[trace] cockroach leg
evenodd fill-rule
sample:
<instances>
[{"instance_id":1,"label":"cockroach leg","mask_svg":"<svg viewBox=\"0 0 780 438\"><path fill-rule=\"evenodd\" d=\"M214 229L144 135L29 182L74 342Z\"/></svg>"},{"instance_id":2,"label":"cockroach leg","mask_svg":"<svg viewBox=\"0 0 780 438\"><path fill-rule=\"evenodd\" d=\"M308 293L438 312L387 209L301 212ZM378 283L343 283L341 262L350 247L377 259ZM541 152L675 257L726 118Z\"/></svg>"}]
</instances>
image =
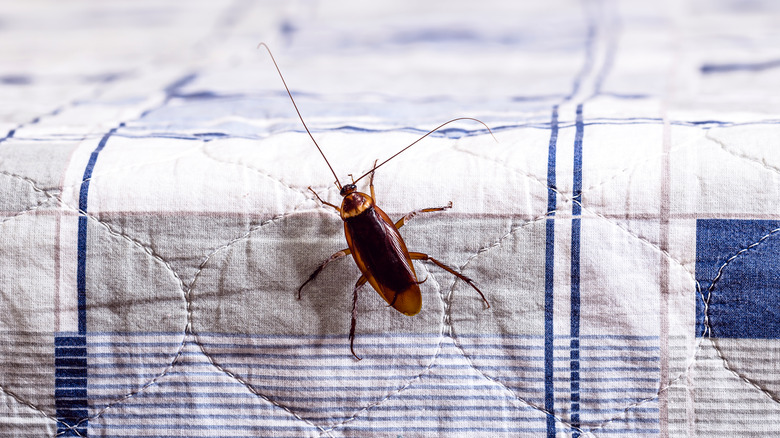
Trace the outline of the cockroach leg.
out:
<instances>
[{"instance_id":1,"label":"cockroach leg","mask_svg":"<svg viewBox=\"0 0 780 438\"><path fill-rule=\"evenodd\" d=\"M327 205L334 208L335 209L340 213L341 211L340 207L322 200L314 190L310 187L308 187L308 188L320 202L321 203L325 205Z\"/></svg>"},{"instance_id":2,"label":"cockroach leg","mask_svg":"<svg viewBox=\"0 0 780 438\"><path fill-rule=\"evenodd\" d=\"M425 208L423 209L415 210L407 214L400 219L395 224L396 229L400 229L404 225L406 221L410 220L418 214L421 213L441 211L452 208L452 202L449 202L448 205L440 207Z\"/></svg>"},{"instance_id":3,"label":"cockroach leg","mask_svg":"<svg viewBox=\"0 0 780 438\"><path fill-rule=\"evenodd\" d=\"M452 207L452 203L446 206L411 211L394 224L376 204L374 178L376 170L430 135L451 123L461 120L470 120L481 124L494 138L493 133L485 123L475 118L465 117L452 119L427 132L382 162L375 161L371 169L357 178L349 174L352 184L342 185L335 171L304 121L291 92L272 53L265 43L259 43L268 53L297 114L304 128L333 175L335 185L344 199L340 207L325 201L309 186L309 189L321 204L329 206L339 212L344 224L345 235L349 248L336 253L322 263L298 289L298 299L300 299L302 290L309 282L313 281L329 262L351 254L362 274L354 286L349 338L350 350L357 361L362 359L355 354L354 343L356 326L358 291L369 279L372 286L385 299L389 290L395 294L390 305L403 314L414 315L421 310L420 290L419 285L426 280L418 281L410 260L429 260L467 283L477 291L489 309L490 304L471 279L424 253L409 253L398 230L418 213L441 211ZM356 186L359 181L369 175L370 196L357 191ZM414 299L397 301L398 293L411 293Z\"/></svg>"},{"instance_id":4,"label":"cockroach leg","mask_svg":"<svg viewBox=\"0 0 780 438\"><path fill-rule=\"evenodd\" d=\"M393 298L386 307L392 307L394 306L397 299L400 294L399 293L395 293L393 296Z\"/></svg>"},{"instance_id":5,"label":"cockroach leg","mask_svg":"<svg viewBox=\"0 0 780 438\"><path fill-rule=\"evenodd\" d=\"M321 263L303 284L299 287L298 292L298 299L301 300L301 293L304 286L316 278L319 274L329 263L334 261L342 257L349 255L351 251L348 249L344 249L331 255L330 257Z\"/></svg>"},{"instance_id":6,"label":"cockroach leg","mask_svg":"<svg viewBox=\"0 0 780 438\"><path fill-rule=\"evenodd\" d=\"M458 272L453 268L431 257L426 254L418 252L409 252L410 256L412 260L421 260L425 261L428 260L466 282L468 284L477 291L488 308L490 308L490 305L481 291L475 284L472 279Z\"/></svg>"},{"instance_id":7,"label":"cockroach leg","mask_svg":"<svg viewBox=\"0 0 780 438\"><path fill-rule=\"evenodd\" d=\"M369 185L371 197L374 201L376 204L376 199L374 189L374 183L373 185L374 179L374 172L377 166L377 164L378 160L375 160L370 176L369 181ZM354 179L353 182L354 184Z\"/></svg>"},{"instance_id":8,"label":"cockroach leg","mask_svg":"<svg viewBox=\"0 0 780 438\"><path fill-rule=\"evenodd\" d=\"M361 276L357 281L354 287L353 292L353 300L351 316L351 323L349 335L350 349L354 357L358 360L362 360L362 358L357 355L354 350L354 341L356 325L357 315L357 308L358 292L360 288L367 282L367 278L365 275L361 275Z\"/></svg>"}]
</instances>

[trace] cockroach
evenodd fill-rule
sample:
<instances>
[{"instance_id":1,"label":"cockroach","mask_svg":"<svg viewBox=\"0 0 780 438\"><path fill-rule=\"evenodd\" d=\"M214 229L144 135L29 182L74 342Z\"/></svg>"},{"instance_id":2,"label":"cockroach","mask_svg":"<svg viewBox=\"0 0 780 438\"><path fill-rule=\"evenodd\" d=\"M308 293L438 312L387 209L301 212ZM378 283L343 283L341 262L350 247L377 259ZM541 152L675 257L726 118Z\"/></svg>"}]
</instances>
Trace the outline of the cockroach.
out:
<instances>
[{"instance_id":1,"label":"cockroach","mask_svg":"<svg viewBox=\"0 0 780 438\"><path fill-rule=\"evenodd\" d=\"M343 186L336 173L308 128L300 112L269 47L264 43L260 43L268 52L303 126L330 169L343 199L341 207L322 200L312 188L308 188L321 203L335 209L343 220L345 237L349 247L335 253L319 265L298 290L298 300L304 287L310 282L332 261L351 255L362 274L354 285L349 338L351 352L356 359L361 359L355 352L354 347L357 313L358 291L367 281L389 305L405 315L414 316L421 310L422 302L420 286L425 280L418 281L412 260L430 261L468 284L479 294L488 309L490 304L473 280L438 260L422 252L410 252L398 230L408 221L420 213L442 211L453 207L451 202L446 206L420 209L410 212L394 223L377 205L373 181L376 170L429 135L450 123L460 120L471 120L482 124L493 135L489 127L478 119L463 117L450 120L433 129L379 164L375 161L372 169L350 183ZM356 183L369 175L370 195L357 191Z\"/></svg>"}]
</instances>

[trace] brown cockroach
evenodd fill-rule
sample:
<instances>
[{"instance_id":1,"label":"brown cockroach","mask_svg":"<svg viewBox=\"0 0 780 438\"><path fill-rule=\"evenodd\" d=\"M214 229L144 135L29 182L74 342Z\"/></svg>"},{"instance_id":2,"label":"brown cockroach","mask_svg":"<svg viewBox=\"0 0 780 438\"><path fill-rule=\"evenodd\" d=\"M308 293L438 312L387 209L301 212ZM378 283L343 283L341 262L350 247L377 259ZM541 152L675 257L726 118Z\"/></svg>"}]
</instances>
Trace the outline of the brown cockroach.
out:
<instances>
[{"instance_id":1,"label":"brown cockroach","mask_svg":"<svg viewBox=\"0 0 780 438\"><path fill-rule=\"evenodd\" d=\"M360 360L354 350L354 342L357 314L358 291L367 281L391 307L408 316L416 315L421 309L422 299L419 285L424 281L418 281L412 260L429 261L466 282L479 294L486 306L491 307L484 295L470 278L425 253L408 251L405 243L398 230L409 220L419 213L440 211L453 207L451 202L446 206L420 209L410 212L394 223L376 204L373 180L376 169L388 162L429 135L450 123L460 120L471 120L482 124L493 135L489 127L480 120L466 117L452 119L438 126L378 165L374 162L372 169L350 183L342 186L333 168L306 125L280 70L268 46L264 43L260 43L268 52L303 126L333 174L343 199L341 207L322 200L312 188L308 188L320 202L337 210L344 223L344 230L348 248L337 252L320 264L298 290L298 300L304 286L313 280L328 263L351 254L362 274L354 285L351 321L349 336L350 348L353 356ZM356 182L369 175L370 195L357 191Z\"/></svg>"}]
</instances>

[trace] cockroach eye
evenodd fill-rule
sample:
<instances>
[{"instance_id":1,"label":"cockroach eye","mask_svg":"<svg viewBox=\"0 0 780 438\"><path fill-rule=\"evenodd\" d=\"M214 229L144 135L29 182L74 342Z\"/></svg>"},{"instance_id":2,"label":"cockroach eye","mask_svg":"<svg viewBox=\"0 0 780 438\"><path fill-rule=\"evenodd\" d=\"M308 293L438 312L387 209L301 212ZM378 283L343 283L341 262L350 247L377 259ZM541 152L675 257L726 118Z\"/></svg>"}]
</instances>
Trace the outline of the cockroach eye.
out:
<instances>
[{"instance_id":1,"label":"cockroach eye","mask_svg":"<svg viewBox=\"0 0 780 438\"><path fill-rule=\"evenodd\" d=\"M356 185L354 184L346 184L348 185L344 185L342 189L340 190L340 194L342 197L346 196L351 193L356 191L357 189Z\"/></svg>"}]
</instances>

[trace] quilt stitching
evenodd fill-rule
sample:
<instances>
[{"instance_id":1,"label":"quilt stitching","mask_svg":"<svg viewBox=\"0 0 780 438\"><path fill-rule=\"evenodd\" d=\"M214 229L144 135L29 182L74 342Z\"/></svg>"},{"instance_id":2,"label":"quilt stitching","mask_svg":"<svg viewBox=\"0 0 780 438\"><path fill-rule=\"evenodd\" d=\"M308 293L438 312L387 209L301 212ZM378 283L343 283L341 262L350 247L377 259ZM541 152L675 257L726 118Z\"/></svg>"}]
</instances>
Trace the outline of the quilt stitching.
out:
<instances>
[{"instance_id":1,"label":"quilt stitching","mask_svg":"<svg viewBox=\"0 0 780 438\"><path fill-rule=\"evenodd\" d=\"M774 402L780 404L780 397L754 380L744 375L732 366L717 343L717 338L712 337L712 327L709 312L709 304L717 283L721 278L724 271L733 261L747 254L751 250L759 246L769 239L780 235L780 228L774 228L754 242L736 252L723 263L718 269L715 277L712 281L705 294L701 294L704 308L704 329L702 335L702 339L706 338L709 339L718 356L723 363L724 368L740 380L757 390Z\"/></svg>"},{"instance_id":2,"label":"quilt stitching","mask_svg":"<svg viewBox=\"0 0 780 438\"><path fill-rule=\"evenodd\" d=\"M82 211L65 203L59 197L39 188L35 182L28 178L0 170L2 174L25 181L36 191L45 195L59 204L75 212L86 216L99 224L112 235L125 239L148 255L156 260L169 272L175 277L186 299L187 321L184 334L189 333L193 334L200 349L213 365L222 372L247 387L249 391L307 423L322 429L323 428L301 417L288 407L272 400L258 391L250 384L224 368L205 350L196 332L192 331L192 301L191 292L202 270L216 253L220 252L239 242L249 238L252 233L269 224L295 213L297 209L308 203L309 199L305 199L293 210L264 221L250 228L247 232L216 248L204 258L189 284L186 284L170 263L152 249L128 235L114 229L107 223L91 214ZM120 404L155 384L172 370L180 357L186 344L184 339L180 344L171 361L160 374L136 389L115 399L107 404L96 413L67 428L74 429L85 422L99 418L109 409ZM379 402L363 408L359 412L375 406L393 395L390 394ZM402 388L397 393L411 384L410 382ZM433 359L426 369L433 365ZM36 407L40 412L45 413L41 408ZM441 337L437 354L441 347ZM418 379L424 372L413 379ZM69 433L65 431L58 434Z\"/></svg>"},{"instance_id":3,"label":"quilt stitching","mask_svg":"<svg viewBox=\"0 0 780 438\"><path fill-rule=\"evenodd\" d=\"M334 431L339 428L347 425L358 418L364 413L379 406L394 397L399 396L402 392L416 383L425 375L429 373L432 368L436 363L443 348L443 344L445 337L444 331L447 324L447 302L442 298L441 293L443 289L435 277L431 273L430 277L439 290L437 294L445 309L439 324L439 335L436 349L431 355L428 364L423 367L420 372L408 379L399 387L387 393L382 397L356 410L352 415L336 424L328 425L328 429L323 430L323 433Z\"/></svg>"},{"instance_id":4,"label":"quilt stitching","mask_svg":"<svg viewBox=\"0 0 780 438\"><path fill-rule=\"evenodd\" d=\"M468 354L459 341L459 337L455 334L455 327L452 323L451 304L457 282L457 278L450 287L445 301L447 304L446 310L447 322L451 339L460 352L470 365L472 369L485 379L493 384L497 385L515 399L527 406L553 418L559 423L576 430L583 431L558 415L519 396L513 389L509 387L499 379L491 377L483 372L480 366L475 363L472 357ZM463 263L460 267L461 272L472 261L477 257L495 248L500 247L503 241L511 236L517 231L523 228L545 220L559 210L555 209L522 224L511 227L508 232L501 236L490 244L480 248ZM554 187L549 189L555 191Z\"/></svg>"},{"instance_id":5,"label":"quilt stitching","mask_svg":"<svg viewBox=\"0 0 780 438\"><path fill-rule=\"evenodd\" d=\"M55 424L60 424L60 421L54 416L50 414L41 408L19 396L13 391L0 385L0 391L12 399L19 404L28 408L46 418L51 419ZM79 436L77 431L74 428L74 432ZM63 426L67 426L66 424L62 423Z\"/></svg>"},{"instance_id":6,"label":"quilt stitching","mask_svg":"<svg viewBox=\"0 0 780 438\"><path fill-rule=\"evenodd\" d=\"M271 180L277 183L281 186L293 192L301 194L307 199L313 199L308 196L308 190L301 190L293 187L282 180L270 174L255 166L246 163L222 159L210 153L203 146L202 151L203 155L217 162L245 168ZM326 189L330 190L330 185L328 185ZM331 212L331 209L325 209Z\"/></svg>"},{"instance_id":7,"label":"quilt stitching","mask_svg":"<svg viewBox=\"0 0 780 438\"><path fill-rule=\"evenodd\" d=\"M72 426L47 413L39 407L19 397L14 393L1 386L0 390L7 394L13 399L39 412L48 418L52 419L65 428L62 432L57 433L55 437L67 433L74 433L78 436L82 436L77 429L81 425L90 420L96 419L103 415L109 409L142 392L168 374L178 361L186 345L185 341L187 332L191 331L191 307L190 292L200 272L212 255L220 250L229 246L247 236L253 231L272 221L278 217L260 224L252 229L243 236L239 237L216 249L205 258L189 286L185 285L184 281L168 261L158 254L150 247L125 233L115 230L106 222L91 214L76 207L71 206L64 202L59 195L52 194L47 190L40 188L37 182L28 177L0 170L0 174L26 182L36 192L42 194L49 199L42 204L53 201L65 208L87 217L102 226L109 234L126 240L140 249L150 257L160 263L175 278L184 297L187 315L187 320L183 339L173 357L161 373L134 390L111 401L93 415L83 418ZM10 218L6 218L2 223L38 209L39 205L18 213ZM167 90L167 97L160 107L166 105L175 91L171 88ZM263 397L268 401L300 418L287 408ZM4 139L10 138L13 134L12 130ZM213 362L213 358L204 351L205 355ZM289 212L279 217L285 217L293 212ZM182 85L181 81L176 81L175 84ZM32 122L37 124L38 117ZM124 127L124 122L117 126ZM203 351L203 347L198 341L199 346ZM190 78L191 74L184 77ZM250 386L250 391L255 392ZM53 113L59 113L59 109Z\"/></svg>"},{"instance_id":8,"label":"quilt stitching","mask_svg":"<svg viewBox=\"0 0 780 438\"><path fill-rule=\"evenodd\" d=\"M750 156L733 150L729 148L727 144L723 141L711 135L712 130L708 130L706 134L706 138L717 144L726 152L737 158L748 161L761 166L770 171L776 173L780 174L780 168L779 168L768 163L764 160L760 160Z\"/></svg>"},{"instance_id":9,"label":"quilt stitching","mask_svg":"<svg viewBox=\"0 0 780 438\"><path fill-rule=\"evenodd\" d=\"M39 187L35 181L25 176L17 175L4 171L0 170L0 175L2 175L28 183L31 187L32 190L39 194L45 196L37 198L35 205L19 211L12 215L0 220L0 225L24 215L30 214L43 207L47 206L50 202L53 196L50 192L58 193L60 191L53 189L43 189Z\"/></svg>"},{"instance_id":10,"label":"quilt stitching","mask_svg":"<svg viewBox=\"0 0 780 438\"><path fill-rule=\"evenodd\" d=\"M39 188L35 182L28 178L6 172L0 171L4 175L25 181L36 191L45 195L62 206L85 216L98 223L112 235L125 239L161 264L169 272L175 277L185 298L187 317L186 327L183 333L191 333L196 336L196 341L199 347L213 364L222 372L246 386L248 384L218 365L214 358L204 350L203 345L197 337L197 333L192 332L192 306L191 292L200 273L213 255L247 238L254 232L266 225L293 214L295 210L277 216L252 227L244 234L216 248L204 258L190 283L186 284L169 262L142 243L131 237L119 231L113 229L109 224L90 214L82 211L65 203L59 197ZM183 339L173 358L161 373L141 386L126 394L118 397L107 404L97 412L72 426L62 425L74 430L83 422L96 419L103 415L107 410L122 403L153 385L170 372L178 361L186 344ZM271 400L259 393L250 385L248 390L305 422L310 423L286 407ZM13 398L23 402L26 406L35 407L31 403L18 399L14 394L10 393ZM49 417L41 408L34 407L39 411ZM298 206L304 205L308 200L307 199ZM5 392L4 388L0 387Z\"/></svg>"},{"instance_id":11,"label":"quilt stitching","mask_svg":"<svg viewBox=\"0 0 780 438\"><path fill-rule=\"evenodd\" d=\"M22 216L34 213L39 209L45 207L50 206L49 200L40 198L36 201L36 205L35 205L24 210L19 211L12 215L7 217L0 221L0 227L7 222L14 220Z\"/></svg>"},{"instance_id":12,"label":"quilt stitching","mask_svg":"<svg viewBox=\"0 0 780 438\"><path fill-rule=\"evenodd\" d=\"M631 232L608 218L585 207L580 203L583 212L587 211L591 214L618 228L627 234L664 255L668 260L677 264L687 272L696 285L697 289L702 289L695 277L695 274L688 269L683 262L677 259L667 251L650 241ZM457 337L452 335L456 344L475 370L489 380L498 383L507 390L517 399L531 407L551 416L564 425L572 427L570 423L543 408L532 403L516 395L513 390L497 380L485 375L473 361L473 360L457 341ZM668 382L665 387L660 387L655 396L639 400L627 406L623 412L623 414L646 403L656 400L661 393L667 390L688 375L695 361L695 357L701 346L700 340L697 347L689 358L689 364L684 372ZM589 429L573 428L585 433L604 428L609 424L623 417L622 413ZM503 240L519 229L534 222L546 219L553 212L549 212L544 215L522 225L515 227L508 233L500 238ZM481 249L466 262L460 269L464 269L476 256L501 245L499 241ZM453 293L455 282L449 291ZM558 192L562 197L566 198L565 194ZM556 191L555 188L550 187L550 190ZM580 201L572 200L578 203Z\"/></svg>"},{"instance_id":13,"label":"quilt stitching","mask_svg":"<svg viewBox=\"0 0 780 438\"><path fill-rule=\"evenodd\" d=\"M43 194L52 201L72 211L85 216L103 227L109 234L126 240L140 249L150 257L162 265L178 282L182 291L185 287L181 278L168 262L158 255L151 249L131 237L113 229L110 225L91 215L67 204L58 196L40 188L32 179L2 171L1 174L24 181L30 185L34 191ZM67 433L78 433L77 428L86 421L100 417L107 409L143 391L169 372L180 356L184 347L183 341L175 353L173 359L161 373L130 393L121 396L106 405L94 415L85 418L73 425L69 425L46 413L43 409L24 400L0 386L0 390L9 394L13 398L27 406L34 408L49 418L53 418L60 425L67 429L55 435L57 436Z\"/></svg>"},{"instance_id":14,"label":"quilt stitching","mask_svg":"<svg viewBox=\"0 0 780 438\"><path fill-rule=\"evenodd\" d=\"M298 420L306 424L316 428L322 432L320 436L324 433L331 437L330 430L303 417L290 408L274 400L256 389L254 385L247 381L243 378L224 367L206 350L201 341L197 339L197 333L192 334L199 349L213 367L228 377L243 385L250 393L274 406L283 410Z\"/></svg>"},{"instance_id":15,"label":"quilt stitching","mask_svg":"<svg viewBox=\"0 0 780 438\"><path fill-rule=\"evenodd\" d=\"M243 235L216 249L204 259L189 286L185 286L184 282L170 264L152 250L133 238L113 229L110 225L87 213L87 216L101 224L111 234L123 238L129 241L134 245L140 248L151 257L155 258L166 267L165 268L175 276L186 296L188 319L187 325L191 327L191 300L190 291L194 286L197 279L202 269L213 255L222 250L248 237L254 231L267 224L279 219L287 214L282 215L271 219L260 224ZM473 255L468 260L460 269L464 269L472 259L494 247L500 246L502 240L506 238L519 229L534 222L530 221L515 227L491 245L481 248ZM678 263L685 269L683 263L677 260L670 254L651 242L639 236L635 235L609 219L597 213L591 212L597 216L618 227L630 235L640 240L658 250L664 252L665 256ZM142 391L157 381L155 380L148 382L140 388L131 393L119 398L105 407L95 415L87 419L95 419L102 415L108 408L118 404L130 397ZM181 355L184 344L183 341L176 354L174 359L157 379L167 374ZM548 414L543 408L536 406L520 397L514 396L522 402L526 404ZM58 202L64 204L59 198L44 191L35 185L33 185L34 189L38 190L47 195L53 197ZM34 181L8 173L8 176L20 178L32 185ZM567 195L554 188L548 188L554 191L565 199L568 199ZM542 220L548 217L551 212L547 212L546 214L536 219L536 221ZM268 400L268 401L289 412L289 409L284 406ZM475 369L489 380L495 382L495 380L488 377L478 369ZM556 420L568 425L566 421L553 415ZM77 208L66 206L81 214L86 214L77 210ZM450 289L450 296L454 291L455 282ZM211 362L215 359L205 352ZM247 388L258 395L261 395L252 388ZM198 341L199 347L203 350L202 342ZM514 394L511 389L501 384L501 385ZM462 348L456 341L456 345L461 347L461 351L465 353ZM470 363L474 366L473 361L469 358ZM589 211L587 208L583 207L583 210ZM245 384L243 381L239 380L240 383ZM232 372L229 376L233 377Z\"/></svg>"},{"instance_id":16,"label":"quilt stitching","mask_svg":"<svg viewBox=\"0 0 780 438\"><path fill-rule=\"evenodd\" d=\"M165 264L167 269L171 271L173 275L178 276L174 270L170 268L170 266L158 255L153 252L150 252L149 248L122 233L117 232L110 227L101 221L99 219L98 221L113 235L119 236L126 239L130 241L135 245L143 249L151 257L159 259L159 261ZM726 359L721 354L720 350L718 350L721 357L724 361L726 367L748 383L756 387L757 389L762 390L759 386L741 376L728 366ZM30 407L35 408L48 417L51 418L51 416L46 414L35 406L28 403L25 403L17 397L12 393L5 389L4 388L4 392L8 393L14 398L21 402ZM635 235L616 224L619 227L629 234L641 240L659 250L664 251L657 247L653 244L645 239ZM157 380L152 380L138 390L137 392L143 391L147 387L155 383ZM124 399L128 398L134 394L129 394L112 403L111 405L121 403ZM228 371L223 369L216 364L214 365L231 377L236 378L233 374ZM158 378L165 374L173 365L176 361L180 352L179 352L173 362ZM249 389L257 395L262 397L262 394L258 393L254 388ZM474 257L480 254L480 253L488 250L488 248L481 249L478 253L473 256ZM95 418L101 415L102 411L97 414L90 418ZM613 222L601 215L597 214L595 215L599 216L608 221ZM667 253L664 254L673 260L678 261L672 257ZM26 212L31 212L36 208L33 208L21 213L22 214ZM204 351L204 352L210 359L214 359L213 358ZM625 409L627 410L631 409L633 406L630 406ZM775 398L768 394L773 400L777 401ZM634 406L639 406L642 402L635 404ZM486 376L489 380L493 381L495 380L490 378ZM462 265L461 269L465 268L466 265ZM246 383L238 379L236 379L243 383ZM557 421L562 421L559 417ZM94 217L90 217L94 220L96 220ZM680 379L679 376L675 381ZM500 246L500 242L496 244ZM520 399L522 401L526 401L521 398ZM190 303L189 298L187 303ZM283 408L285 406L279 406ZM544 411L543 409L540 410Z\"/></svg>"},{"instance_id":17,"label":"quilt stitching","mask_svg":"<svg viewBox=\"0 0 780 438\"><path fill-rule=\"evenodd\" d=\"M521 174L555 192L563 198L580 205L582 209L612 224L631 236L660 252L669 260L675 262L686 271L695 283L700 295L702 294L700 284L695 278L695 274L688 269L683 262L677 259L658 245L640 236L633 233L618 223L595 211L584 206L576 199L570 198L564 193L542 182L540 178L507 166L502 162L484 156L480 156L503 165L507 168L516 171ZM661 393L672 387L689 373L696 360L695 358L703 345L700 339L685 371L660 388L655 396L640 400L627 406L623 412L627 412L648 402L656 400ZM780 403L780 398L757 383L732 368L713 338L713 346L724 363L724 367L740 379L763 393L773 401ZM771 171L780 173L778 169L760 160L738 154L728 149L724 143L710 135L710 131L706 130L703 137L718 143L725 151L737 158L761 165ZM636 169L643 163L651 161L658 158L654 157L633 166L625 168L612 176L583 190L583 194L588 191L606 184L623 174ZM715 282L714 280L706 297L702 296L705 301L705 327L711 330L707 304ZM702 137L696 137L690 139L668 152L669 154L684 149ZM730 263L735 258L761 242L780 230L776 229L749 247L744 249L726 263ZM587 430L591 431L604 428L608 424L617 420L621 416L617 416ZM474 254L461 268L462 269L478 254ZM530 405L550 415L540 406ZM474 152L460 150L477 156ZM718 279L725 265L718 272ZM566 423L556 416L556 420ZM473 367L477 367L470 358ZM462 354L467 355L464 350Z\"/></svg>"},{"instance_id":18,"label":"quilt stitching","mask_svg":"<svg viewBox=\"0 0 780 438\"><path fill-rule=\"evenodd\" d=\"M662 248L658 247L654 244L648 240L636 235L625 229L618 224L603 216L591 211L590 213L594 214L597 216L601 216L601 218L617 226L627 233L664 253L664 256L680 264L684 269L690 273L685 267L681 261L675 259L669 254L665 252ZM774 168L774 166L768 165L752 158L744 156L740 156L730 151L726 151L730 153L736 157L744 159L760 164L769 169L778 172L778 169ZM732 259L730 259L718 270L718 275L707 292L707 300L711 297L712 291L714 288L715 282L719 279L720 275L725 268L727 264L731 262ZM746 253L750 248L758 245L764 240L769 238L771 234L778 232L780 230L773 230L770 234L763 237L760 241L756 242L749 247L744 249L732 258L735 258L741 255L740 253ZM476 253L468 258L464 265L460 266L462 270L468 265L470 261L482 253L491 250L489 249L493 247L487 247L483 250L481 249ZM187 294L185 298L187 304L188 312L188 327L191 331L190 324L191 315L189 315L191 302L191 297L188 296L189 290L185 293ZM450 309L448 302L452 300L452 295L454 292L455 285L458 281L455 281L449 291L448 300L445 300L445 309ZM219 249L215 250L209 255L206 258L201 264L200 268L197 275L199 275L200 271L205 265L208 261L210 256L213 256ZM515 231L515 229L511 229L507 235L498 238L498 242L493 246L500 246L502 240ZM18 214L19 215L25 214L31 212L40 207L40 204L39 206L23 211ZM721 351L715 347L724 362L724 365L728 370L729 368L728 364L725 358L721 355ZM173 270L172 268L169 268L172 272L179 280L179 281L184 289L185 286L183 282ZM718 142L725 149L726 149L724 145L717 140L709 136L709 132L706 133L707 137L714 141ZM193 278L189 285L189 289L191 290L195 283L196 277ZM117 235L132 241L130 237L117 232L116 236ZM679 376L672 382L674 382L682 378L684 374L687 374L687 369L685 373ZM139 242L135 242L134 245L142 247L140 248L146 248ZM550 212L549 212L537 220L542 220L548 216ZM697 287L699 294L703 296L697 281ZM659 389L659 393L664 390L672 386L671 384L665 388ZM148 255L153 257L155 254L150 253L145 249L144 250ZM709 319L707 318L706 328L711 329L709 325ZM199 347L203 350L203 346L202 343L198 342ZM451 333L452 333L453 327L452 325L449 326ZM174 365L177 359L175 358L171 365L172 366ZM39 409L36 406L28 405L32 408ZM209 359L212 359L212 357L204 352ZM236 239L236 241L241 239L246 236L243 236ZM615 179L619 176L615 175L611 180ZM8 391L0 387L4 392L8 393ZM100 220L96 218L91 219L101 222ZM606 180L600 184L601 185L606 184ZM527 225L525 224L518 226L518 228ZM735 371L730 369L731 372L736 374ZM14 398L17 398L11 393L10 395ZM107 228L110 232L112 228L108 227ZM81 214L87 214L84 212L78 212ZM3 222L10 219L11 218L6 218ZM453 340L457 341L452 334ZM708 302L708 301L705 301L705 307ZM444 315L449 315L446 311ZM630 409L632 407L628 407L626 410ZM4 139L0 139L1 143ZM742 378L742 377L737 374L738 377ZM489 377L485 376L489 381ZM16 400L22 402L24 400ZM46 414L42 410L41 413ZM164 261L161 257L161 261L165 262ZM712 344L715 344L714 339ZM774 401L779 401L777 400L773 398ZM288 186L291 190L293 188ZM230 245L229 242L226 247ZM7 139L10 136L6 136ZM578 202L575 199L574 202ZM479 371L476 367L474 368ZM698 352L699 347L697 347ZM748 383L752 383L748 381Z\"/></svg>"},{"instance_id":19,"label":"quilt stitching","mask_svg":"<svg viewBox=\"0 0 780 438\"><path fill-rule=\"evenodd\" d=\"M40 193L60 204L80 214L84 214L94 221L98 222L102 226L112 235L123 238L144 251L149 256L156 259L159 262L176 278L180 285L181 290L186 292L187 296L186 301L188 309L188 319L187 326L191 325L190 313L191 299L189 292L194 285L202 269L213 255L222 250L248 237L251 233L264 225L294 212L289 212L264 222L250 229L248 232L217 248L204 258L197 272L190 283L189 287L185 286L184 282L168 262L144 244L121 232L113 229L110 225L90 214L81 211L77 208L65 204L58 196L51 193L48 190L42 189L32 180L26 177L9 173L4 171L0 171L4 175L22 180L30 184L35 191ZM654 243L631 232L612 220L583 206L583 210L588 212L618 227L626 233L659 251L663 253L665 257L677 263L693 277L693 274L687 269L682 261L678 260L666 251L662 249ZM513 228L507 233L499 238L491 245L481 248L466 261L460 268L464 269L471 260L494 247L500 246L502 240L506 238L514 232L523 227L530 224L534 221L542 220L549 216L550 212L524 224ZM93 419L99 417L108 408L118 404L130 397L142 391L149 386L157 382L154 379L141 387L129 394L124 395L108 405L95 415L88 419ZM758 386L754 382L747 380L729 367L728 363L722 355L722 353L718 348L718 353L724 361L724 366L743 380L755 387L763 392L773 400L777 401L775 397ZM174 358L162 373L155 378L158 379L168 373L175 364L181 354L182 349L184 344L182 343ZM672 386L686 374L687 374L692 364L687 367L686 372L671 381L665 388L661 388L658 393ZM626 411L638 406L646 402L654 400L658 396L640 401L627 407ZM558 193L561 197L570 201L577 202L576 200L569 199L566 193L561 192L554 188L545 186L545 187ZM542 408L534 405L521 398L514 396L522 402L527 403L531 406L538 409L543 412L548 413ZM609 422L614 421L621 417L618 416L590 430L595 430L604 426ZM542 182L531 174L520 173L540 183ZM481 374L490 381L497 382L496 380L484 375L478 368L474 368ZM252 388L247 388L252 392L262 397L262 395ZM285 406L271 402L284 410L289 410ZM462 352L462 347L457 342L456 338L452 337ZM22 213L26 213L38 208L34 208L23 211ZM450 294L454 293L454 283L450 290ZM566 424L564 420L556 417L556 420ZM203 350L202 342L198 341L199 347ZM204 351L210 360L215 359ZM42 413L45 413L39 407L34 407ZM510 388L506 387L502 384L506 389L514 394ZM466 355L473 367L473 361ZM227 373L228 376L233 377L232 373ZM700 345L698 345L696 351L700 350ZM247 384L239 379L239 383ZM221 372L227 371L220 367ZM33 405L26 403L24 404L33 407ZM292 190L296 189L287 186ZM770 236L765 236L764 239L768 238ZM512 170L517 169L508 168ZM11 396L16 399L17 397Z\"/></svg>"},{"instance_id":20,"label":"quilt stitching","mask_svg":"<svg viewBox=\"0 0 780 438\"><path fill-rule=\"evenodd\" d=\"M181 290L185 295L187 315L187 320L184 334L189 333L195 335L196 342L203 353L216 368L245 386L249 391L307 423L320 428L322 428L301 417L284 405L275 402L257 391L254 387L219 365L213 357L205 350L196 333L192 332L192 326L191 292L200 273L213 255L249 237L250 234L266 225L277 221L282 218L294 214L294 210L265 221L253 227L246 233L215 249L204 258L191 282L187 285L169 263L151 249L133 238L113 229L110 225L91 215L69 206L56 196L47 193L36 186L31 179L23 179L32 185L35 190L40 191L51 197L60 204L88 217L101 225L112 235L123 238L141 249L150 257L154 258L160 263L177 279ZM107 404L93 415L83 419L75 425L66 427L73 430L86 421L97 419L111 408L142 392L149 387L154 385L171 371L179 360L186 345L186 339L183 339L174 355L174 357L161 373L134 390L115 399ZM44 410L20 399L10 392L12 397L50 417ZM1 172L12 177L22 178L15 175ZM57 434L68 433L68 430ZM7 392L4 388L0 387L2 391ZM304 205L305 201L298 206Z\"/></svg>"},{"instance_id":21,"label":"quilt stitching","mask_svg":"<svg viewBox=\"0 0 780 438\"><path fill-rule=\"evenodd\" d=\"M302 417L291 408L275 401L255 389L253 385L242 378L221 366L216 359L207 352L197 333L193 332L200 349L213 365L222 372L245 386L250 392L272 404L288 412L296 418L320 429L323 434L328 434L332 431L356 419L363 413L383 403L393 397L397 396L428 372L435 363L441 351L444 338L445 319L450 318L445 309L449 308L446 301L439 297L444 302L445 308L440 325L440 334L438 343L429 363L417 374L408 380L401 387L370 403L357 410L349 417L338 423L324 426L318 425ZM244 235L235 239L212 252L208 257L209 258L218 252L234 244L247 238L255 230L251 230ZM293 213L289 212L262 223L256 227L258 228ZM204 260L196 276L197 277L208 260ZM193 278L192 288L197 278ZM436 277L431 275L437 285Z\"/></svg>"}]
</instances>

